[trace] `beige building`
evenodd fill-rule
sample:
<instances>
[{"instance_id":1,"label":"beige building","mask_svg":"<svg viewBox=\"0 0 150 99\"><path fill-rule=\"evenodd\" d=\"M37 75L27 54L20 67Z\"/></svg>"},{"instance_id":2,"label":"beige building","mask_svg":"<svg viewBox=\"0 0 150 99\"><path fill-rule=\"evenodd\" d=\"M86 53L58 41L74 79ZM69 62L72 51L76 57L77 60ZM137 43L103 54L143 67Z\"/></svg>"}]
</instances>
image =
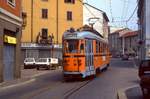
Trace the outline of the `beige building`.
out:
<instances>
[{"instance_id":1,"label":"beige building","mask_svg":"<svg viewBox=\"0 0 150 99\"><path fill-rule=\"evenodd\" d=\"M34 43L39 42L45 43L49 42L49 37L50 35L54 37L54 43L61 43L62 41L62 35L64 32L65 31L71 27L78 28L82 26L83 24L83 6L81 2L77 0L22 0L23 11L24 17L24 22L25 28L23 29L22 40L23 43L30 43L30 42ZM40 40L43 39L43 41Z\"/></svg>"}]
</instances>

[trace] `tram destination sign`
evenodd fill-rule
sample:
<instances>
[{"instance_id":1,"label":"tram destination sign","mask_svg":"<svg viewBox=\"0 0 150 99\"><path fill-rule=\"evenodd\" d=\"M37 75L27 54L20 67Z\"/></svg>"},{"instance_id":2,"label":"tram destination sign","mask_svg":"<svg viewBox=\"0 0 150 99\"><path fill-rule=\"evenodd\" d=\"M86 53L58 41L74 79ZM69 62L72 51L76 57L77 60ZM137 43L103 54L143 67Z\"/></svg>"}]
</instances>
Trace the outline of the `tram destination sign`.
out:
<instances>
[{"instance_id":1,"label":"tram destination sign","mask_svg":"<svg viewBox=\"0 0 150 99\"><path fill-rule=\"evenodd\" d=\"M68 35L65 37L70 38L77 38L77 34L72 34L74 33L70 34L66 34Z\"/></svg>"}]
</instances>

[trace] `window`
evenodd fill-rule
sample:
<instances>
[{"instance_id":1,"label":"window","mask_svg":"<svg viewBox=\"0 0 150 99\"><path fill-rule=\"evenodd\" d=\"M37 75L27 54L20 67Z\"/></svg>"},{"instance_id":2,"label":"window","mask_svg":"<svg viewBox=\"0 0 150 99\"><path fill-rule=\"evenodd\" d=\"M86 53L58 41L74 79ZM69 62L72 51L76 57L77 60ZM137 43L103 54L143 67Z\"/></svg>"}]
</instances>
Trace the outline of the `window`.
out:
<instances>
[{"instance_id":1,"label":"window","mask_svg":"<svg viewBox=\"0 0 150 99\"><path fill-rule=\"evenodd\" d=\"M72 21L72 11L67 11L67 19L68 21Z\"/></svg>"},{"instance_id":2,"label":"window","mask_svg":"<svg viewBox=\"0 0 150 99\"><path fill-rule=\"evenodd\" d=\"M64 0L65 3L70 3L74 4L75 2L75 0Z\"/></svg>"},{"instance_id":3,"label":"window","mask_svg":"<svg viewBox=\"0 0 150 99\"><path fill-rule=\"evenodd\" d=\"M22 18L23 20L22 27L25 28L27 24L27 13L26 12L22 12Z\"/></svg>"},{"instance_id":4,"label":"window","mask_svg":"<svg viewBox=\"0 0 150 99\"><path fill-rule=\"evenodd\" d=\"M80 48L80 52L83 53L84 53L84 45L85 44L81 43Z\"/></svg>"},{"instance_id":5,"label":"window","mask_svg":"<svg viewBox=\"0 0 150 99\"><path fill-rule=\"evenodd\" d=\"M43 39L47 39L48 37L48 29L44 28L42 30L42 37Z\"/></svg>"},{"instance_id":6,"label":"window","mask_svg":"<svg viewBox=\"0 0 150 99\"><path fill-rule=\"evenodd\" d=\"M48 17L48 9L42 9L42 18L47 19Z\"/></svg>"},{"instance_id":7,"label":"window","mask_svg":"<svg viewBox=\"0 0 150 99\"><path fill-rule=\"evenodd\" d=\"M65 52L70 53L78 53L78 49L79 41L77 40L67 40L64 48L65 48ZM82 48L84 48L83 46Z\"/></svg>"},{"instance_id":8,"label":"window","mask_svg":"<svg viewBox=\"0 0 150 99\"><path fill-rule=\"evenodd\" d=\"M14 7L15 5L15 0L7 0L7 3Z\"/></svg>"},{"instance_id":9,"label":"window","mask_svg":"<svg viewBox=\"0 0 150 99\"><path fill-rule=\"evenodd\" d=\"M99 53L99 49L100 47L98 41L96 41L96 53Z\"/></svg>"}]
</instances>

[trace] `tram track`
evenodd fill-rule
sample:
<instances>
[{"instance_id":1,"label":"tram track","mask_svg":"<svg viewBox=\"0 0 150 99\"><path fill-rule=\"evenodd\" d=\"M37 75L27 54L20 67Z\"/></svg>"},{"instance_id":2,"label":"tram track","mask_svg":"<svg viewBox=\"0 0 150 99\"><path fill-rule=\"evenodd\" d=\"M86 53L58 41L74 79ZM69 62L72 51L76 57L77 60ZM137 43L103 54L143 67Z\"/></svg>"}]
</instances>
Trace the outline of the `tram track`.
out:
<instances>
[{"instance_id":1,"label":"tram track","mask_svg":"<svg viewBox=\"0 0 150 99\"><path fill-rule=\"evenodd\" d=\"M69 99L69 97L70 97L84 87L92 81L93 80L89 80L80 84L76 87L72 88L69 90L64 94L64 98L62 99Z\"/></svg>"},{"instance_id":2,"label":"tram track","mask_svg":"<svg viewBox=\"0 0 150 99\"><path fill-rule=\"evenodd\" d=\"M67 89L69 90L65 90L65 93L61 92L62 94L63 99L69 99L69 97L73 95L73 94L77 92L82 88L91 82L93 80L86 80L88 81L83 81L79 82L81 81L73 82L68 82L70 83L66 82L61 81L63 82L59 82L52 85L54 86L52 86L48 84L43 85L42 88L37 89L36 91L31 91L33 92L27 93L27 94L20 97L20 99L32 99L36 97L41 94L51 90L55 90L57 85L57 87L62 86L67 86L69 83L70 88Z\"/></svg>"}]
</instances>

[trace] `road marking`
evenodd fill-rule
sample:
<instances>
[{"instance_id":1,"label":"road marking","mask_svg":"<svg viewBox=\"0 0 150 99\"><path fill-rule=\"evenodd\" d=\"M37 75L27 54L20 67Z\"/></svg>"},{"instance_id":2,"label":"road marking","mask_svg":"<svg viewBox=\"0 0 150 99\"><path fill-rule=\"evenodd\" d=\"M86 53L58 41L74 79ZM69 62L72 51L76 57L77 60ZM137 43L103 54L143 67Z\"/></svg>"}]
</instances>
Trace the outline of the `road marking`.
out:
<instances>
[{"instance_id":1,"label":"road marking","mask_svg":"<svg viewBox=\"0 0 150 99\"><path fill-rule=\"evenodd\" d=\"M11 86L1 87L0 90L1 91L15 87L17 87L28 84L35 81L37 79L31 79L29 80L21 83L10 85Z\"/></svg>"}]
</instances>

